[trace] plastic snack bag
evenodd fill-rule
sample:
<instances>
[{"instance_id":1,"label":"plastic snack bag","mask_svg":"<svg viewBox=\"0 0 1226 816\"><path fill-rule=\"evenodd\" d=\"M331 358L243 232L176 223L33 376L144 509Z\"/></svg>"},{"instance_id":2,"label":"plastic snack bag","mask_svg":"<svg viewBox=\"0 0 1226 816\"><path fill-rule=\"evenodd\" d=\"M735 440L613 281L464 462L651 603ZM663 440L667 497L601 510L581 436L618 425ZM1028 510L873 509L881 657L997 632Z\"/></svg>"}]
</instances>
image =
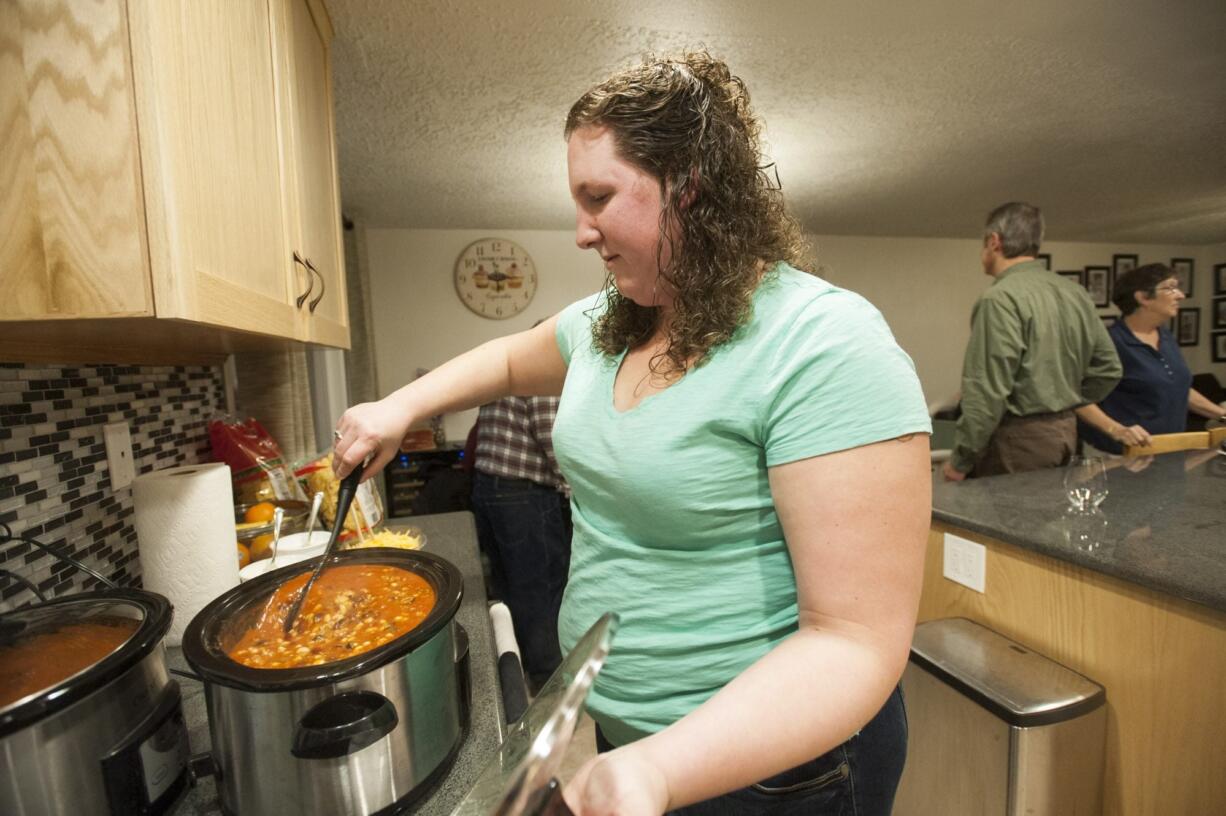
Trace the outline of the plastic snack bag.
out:
<instances>
[{"instance_id":1,"label":"plastic snack bag","mask_svg":"<svg viewBox=\"0 0 1226 816\"><path fill-rule=\"evenodd\" d=\"M232 472L235 501L241 504L269 500L302 500L306 498L288 466L276 441L255 418L240 420L232 416L210 420L208 427L213 459L228 464Z\"/></svg>"},{"instance_id":2,"label":"plastic snack bag","mask_svg":"<svg viewBox=\"0 0 1226 816\"><path fill-rule=\"evenodd\" d=\"M297 464L294 473L307 495L312 496L317 492L324 492L320 514L326 528L331 528L335 520L340 480L336 478L332 468L332 454L330 453ZM384 510L378 493L374 488L372 481L368 480L360 485L349 513L345 521L342 540L346 540L355 535L360 524L364 532L376 529L384 521Z\"/></svg>"}]
</instances>

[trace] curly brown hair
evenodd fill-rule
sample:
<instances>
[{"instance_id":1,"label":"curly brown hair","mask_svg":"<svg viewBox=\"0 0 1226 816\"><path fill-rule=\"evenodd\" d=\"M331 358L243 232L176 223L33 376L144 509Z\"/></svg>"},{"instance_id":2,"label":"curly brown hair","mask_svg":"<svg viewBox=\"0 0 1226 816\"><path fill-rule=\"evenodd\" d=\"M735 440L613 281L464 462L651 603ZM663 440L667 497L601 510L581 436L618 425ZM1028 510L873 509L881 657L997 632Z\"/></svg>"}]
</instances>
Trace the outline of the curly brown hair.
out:
<instances>
[{"instance_id":1,"label":"curly brown hair","mask_svg":"<svg viewBox=\"0 0 1226 816\"><path fill-rule=\"evenodd\" d=\"M621 157L660 180L662 192L659 246L660 275L674 295L665 350L650 362L653 373L672 373L700 365L752 317L752 295L762 275L762 265L784 260L799 269L813 273L810 248L796 220L787 213L782 193L762 162L760 143L761 124L751 109L748 89L724 62L701 50L670 57L647 57L641 64L621 71L584 93L569 111L563 134L568 139L579 127L609 128ZM593 323L593 346L611 357L648 341L659 324L660 308L638 305L618 292L611 273L603 285L609 308Z\"/></svg>"}]
</instances>

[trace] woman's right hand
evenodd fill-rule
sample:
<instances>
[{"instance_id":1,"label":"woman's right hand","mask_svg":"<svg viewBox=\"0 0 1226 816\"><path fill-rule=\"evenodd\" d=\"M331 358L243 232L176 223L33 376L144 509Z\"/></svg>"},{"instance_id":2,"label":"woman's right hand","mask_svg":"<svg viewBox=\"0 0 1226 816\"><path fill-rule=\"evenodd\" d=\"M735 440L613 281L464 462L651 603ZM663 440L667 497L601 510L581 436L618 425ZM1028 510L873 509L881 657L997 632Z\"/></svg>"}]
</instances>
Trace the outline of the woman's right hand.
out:
<instances>
[{"instance_id":1,"label":"woman's right hand","mask_svg":"<svg viewBox=\"0 0 1226 816\"><path fill-rule=\"evenodd\" d=\"M341 416L334 433L333 468L338 478L342 478L369 457L362 480L380 471L396 453L412 421L411 417L389 397L379 401L359 404L351 407Z\"/></svg>"},{"instance_id":2,"label":"woman's right hand","mask_svg":"<svg viewBox=\"0 0 1226 816\"><path fill-rule=\"evenodd\" d=\"M634 744L591 758L564 788L564 797L568 806L576 816L658 816L668 809L669 795L667 782L660 768L643 756Z\"/></svg>"},{"instance_id":3,"label":"woman's right hand","mask_svg":"<svg viewBox=\"0 0 1226 816\"><path fill-rule=\"evenodd\" d=\"M1139 425L1126 426L1122 425L1116 425L1111 435L1115 440L1127 446L1135 447L1140 446L1147 446L1151 444L1152 438L1148 431Z\"/></svg>"},{"instance_id":4,"label":"woman's right hand","mask_svg":"<svg viewBox=\"0 0 1226 816\"><path fill-rule=\"evenodd\" d=\"M1138 473L1144 470L1150 466L1154 460L1154 455L1146 455L1144 456L1139 456L1123 457L1119 460L1124 468L1130 472Z\"/></svg>"}]
</instances>

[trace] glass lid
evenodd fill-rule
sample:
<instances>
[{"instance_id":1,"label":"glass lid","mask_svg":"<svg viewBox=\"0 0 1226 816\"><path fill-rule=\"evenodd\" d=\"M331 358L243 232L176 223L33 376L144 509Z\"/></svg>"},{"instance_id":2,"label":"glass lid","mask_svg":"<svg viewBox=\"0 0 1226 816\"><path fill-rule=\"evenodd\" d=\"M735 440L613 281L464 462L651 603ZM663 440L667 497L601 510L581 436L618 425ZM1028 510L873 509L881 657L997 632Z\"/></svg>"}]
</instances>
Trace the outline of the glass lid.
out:
<instances>
[{"instance_id":1,"label":"glass lid","mask_svg":"<svg viewBox=\"0 0 1226 816\"><path fill-rule=\"evenodd\" d=\"M147 617L147 609L139 603L123 599L85 596L79 599L70 597L0 615L0 715L82 674L120 649L134 637Z\"/></svg>"},{"instance_id":2,"label":"glass lid","mask_svg":"<svg viewBox=\"0 0 1226 816\"><path fill-rule=\"evenodd\" d=\"M517 723L513 724L498 753L457 808L452 816L513 816L544 813L550 801L560 804L560 790L555 776L571 740L586 697L608 654L619 619L615 613L606 613L584 635L544 686Z\"/></svg>"}]
</instances>

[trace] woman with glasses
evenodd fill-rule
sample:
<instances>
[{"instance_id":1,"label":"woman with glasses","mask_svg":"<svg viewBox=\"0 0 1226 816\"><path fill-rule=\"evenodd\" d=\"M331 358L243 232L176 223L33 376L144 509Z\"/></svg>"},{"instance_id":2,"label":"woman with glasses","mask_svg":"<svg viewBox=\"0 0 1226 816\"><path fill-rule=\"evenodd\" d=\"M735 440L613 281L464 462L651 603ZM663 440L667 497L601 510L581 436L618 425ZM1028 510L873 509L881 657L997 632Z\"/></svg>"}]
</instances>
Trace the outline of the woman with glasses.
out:
<instances>
[{"instance_id":1,"label":"woman with glasses","mask_svg":"<svg viewBox=\"0 0 1226 816\"><path fill-rule=\"evenodd\" d=\"M1123 452L1123 446L1149 445L1153 434L1185 432L1188 410L1208 418L1218 418L1226 415L1226 409L1214 403L1191 387L1192 376L1167 325L1176 315L1185 297L1174 274L1166 265L1158 263L1141 266L1122 274L1114 285L1112 299L1123 315L1109 330L1123 366L1123 377L1114 390L1101 402L1077 408L1079 437L1101 451L1118 454Z\"/></svg>"}]
</instances>

